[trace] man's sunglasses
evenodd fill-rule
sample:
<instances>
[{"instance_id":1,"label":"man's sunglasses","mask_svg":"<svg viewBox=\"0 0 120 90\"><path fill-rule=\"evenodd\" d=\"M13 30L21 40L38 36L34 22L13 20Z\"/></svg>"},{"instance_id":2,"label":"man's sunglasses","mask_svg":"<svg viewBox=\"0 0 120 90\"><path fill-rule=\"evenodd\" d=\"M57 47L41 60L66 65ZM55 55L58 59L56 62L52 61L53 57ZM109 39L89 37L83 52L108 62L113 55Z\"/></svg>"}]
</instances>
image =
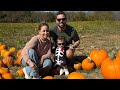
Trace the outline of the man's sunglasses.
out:
<instances>
[{"instance_id":1,"label":"man's sunglasses","mask_svg":"<svg viewBox=\"0 0 120 90\"><path fill-rule=\"evenodd\" d=\"M59 45L65 45L65 43L56 43Z\"/></svg>"},{"instance_id":2,"label":"man's sunglasses","mask_svg":"<svg viewBox=\"0 0 120 90\"><path fill-rule=\"evenodd\" d=\"M56 20L60 22L61 20L64 21L67 19L65 18L61 18Z\"/></svg>"}]
</instances>

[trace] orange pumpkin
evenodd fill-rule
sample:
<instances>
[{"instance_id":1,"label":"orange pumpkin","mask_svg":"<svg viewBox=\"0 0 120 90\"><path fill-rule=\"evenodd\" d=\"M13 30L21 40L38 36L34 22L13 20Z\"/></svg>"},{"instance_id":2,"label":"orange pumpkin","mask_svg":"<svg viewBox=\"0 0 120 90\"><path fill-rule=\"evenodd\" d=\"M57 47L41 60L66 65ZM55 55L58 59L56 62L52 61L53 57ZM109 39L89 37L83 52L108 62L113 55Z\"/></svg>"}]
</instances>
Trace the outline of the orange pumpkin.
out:
<instances>
[{"instance_id":1,"label":"orange pumpkin","mask_svg":"<svg viewBox=\"0 0 120 90\"><path fill-rule=\"evenodd\" d=\"M3 54L3 57L11 56L13 54L9 51L5 51Z\"/></svg>"},{"instance_id":2,"label":"orange pumpkin","mask_svg":"<svg viewBox=\"0 0 120 90\"><path fill-rule=\"evenodd\" d=\"M89 56L91 59L92 60L95 62L96 67L100 66L103 61L107 58L108 58L108 53L103 49L94 49L96 50L92 50Z\"/></svg>"},{"instance_id":3,"label":"orange pumpkin","mask_svg":"<svg viewBox=\"0 0 120 90\"><path fill-rule=\"evenodd\" d=\"M13 47L12 47L8 50L12 53L16 52L15 51L15 48Z\"/></svg>"},{"instance_id":4,"label":"orange pumpkin","mask_svg":"<svg viewBox=\"0 0 120 90\"><path fill-rule=\"evenodd\" d=\"M80 70L81 68L81 63L79 62L75 62L73 66L76 70Z\"/></svg>"},{"instance_id":5,"label":"orange pumpkin","mask_svg":"<svg viewBox=\"0 0 120 90\"><path fill-rule=\"evenodd\" d=\"M8 50L4 49L2 50L1 51L1 56L5 57L4 56L4 53Z\"/></svg>"},{"instance_id":6,"label":"orange pumpkin","mask_svg":"<svg viewBox=\"0 0 120 90\"><path fill-rule=\"evenodd\" d=\"M102 62L100 71L101 71L102 76L106 79L120 79L120 58L116 58L112 59L110 58L105 59L103 62Z\"/></svg>"},{"instance_id":7,"label":"orange pumpkin","mask_svg":"<svg viewBox=\"0 0 120 90\"><path fill-rule=\"evenodd\" d=\"M14 65L14 62L12 57L10 56L6 57L5 56L2 60L5 65Z\"/></svg>"},{"instance_id":8,"label":"orange pumpkin","mask_svg":"<svg viewBox=\"0 0 120 90\"><path fill-rule=\"evenodd\" d=\"M66 57L69 59L73 58L74 55L74 51L70 49L66 50Z\"/></svg>"},{"instance_id":9,"label":"orange pumpkin","mask_svg":"<svg viewBox=\"0 0 120 90\"><path fill-rule=\"evenodd\" d=\"M7 49L7 46L4 44L3 43L0 47L0 51L4 49Z\"/></svg>"},{"instance_id":10,"label":"orange pumpkin","mask_svg":"<svg viewBox=\"0 0 120 90\"><path fill-rule=\"evenodd\" d=\"M68 75L68 79L85 79L85 76L79 72L72 72Z\"/></svg>"},{"instance_id":11,"label":"orange pumpkin","mask_svg":"<svg viewBox=\"0 0 120 90\"><path fill-rule=\"evenodd\" d=\"M54 77L52 76L46 76L41 79L54 79Z\"/></svg>"},{"instance_id":12,"label":"orange pumpkin","mask_svg":"<svg viewBox=\"0 0 120 90\"><path fill-rule=\"evenodd\" d=\"M0 74L2 74L2 75L9 72L9 69L4 67L1 67L0 70Z\"/></svg>"},{"instance_id":13,"label":"orange pumpkin","mask_svg":"<svg viewBox=\"0 0 120 90\"><path fill-rule=\"evenodd\" d=\"M14 79L13 75L10 73L6 73L2 75L2 78L5 79Z\"/></svg>"},{"instance_id":14,"label":"orange pumpkin","mask_svg":"<svg viewBox=\"0 0 120 90\"><path fill-rule=\"evenodd\" d=\"M21 69L17 70L16 72L19 76L23 76L24 74L23 70Z\"/></svg>"},{"instance_id":15,"label":"orange pumpkin","mask_svg":"<svg viewBox=\"0 0 120 90\"><path fill-rule=\"evenodd\" d=\"M19 51L18 49L17 56L18 57L21 55L22 51L22 49L20 49Z\"/></svg>"},{"instance_id":16,"label":"orange pumpkin","mask_svg":"<svg viewBox=\"0 0 120 90\"><path fill-rule=\"evenodd\" d=\"M15 64L20 65L22 64L21 59L21 57L18 57L15 62Z\"/></svg>"},{"instance_id":17,"label":"orange pumpkin","mask_svg":"<svg viewBox=\"0 0 120 90\"><path fill-rule=\"evenodd\" d=\"M95 64L94 62L89 60L91 58L85 58L82 62L82 69L85 70L90 70L94 68Z\"/></svg>"}]
</instances>

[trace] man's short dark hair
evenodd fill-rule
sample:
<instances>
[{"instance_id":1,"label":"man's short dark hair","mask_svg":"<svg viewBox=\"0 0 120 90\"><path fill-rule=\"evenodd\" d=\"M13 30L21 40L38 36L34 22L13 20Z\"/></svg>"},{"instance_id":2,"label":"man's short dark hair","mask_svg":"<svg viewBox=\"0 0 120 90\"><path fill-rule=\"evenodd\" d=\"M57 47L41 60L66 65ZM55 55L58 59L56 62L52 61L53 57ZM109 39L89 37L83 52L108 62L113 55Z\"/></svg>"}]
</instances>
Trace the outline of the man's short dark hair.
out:
<instances>
[{"instance_id":1,"label":"man's short dark hair","mask_svg":"<svg viewBox=\"0 0 120 90\"><path fill-rule=\"evenodd\" d=\"M66 18L66 16L65 12L61 11L58 11L57 14L58 15L63 14Z\"/></svg>"}]
</instances>

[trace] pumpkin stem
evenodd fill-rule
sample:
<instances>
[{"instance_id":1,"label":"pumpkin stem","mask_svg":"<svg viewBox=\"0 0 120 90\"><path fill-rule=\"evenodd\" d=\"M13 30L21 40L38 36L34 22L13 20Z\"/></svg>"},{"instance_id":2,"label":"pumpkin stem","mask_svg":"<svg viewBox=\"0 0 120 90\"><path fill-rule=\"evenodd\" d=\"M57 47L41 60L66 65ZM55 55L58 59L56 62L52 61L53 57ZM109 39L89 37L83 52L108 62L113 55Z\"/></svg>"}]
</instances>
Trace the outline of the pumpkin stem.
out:
<instances>
[{"instance_id":1,"label":"pumpkin stem","mask_svg":"<svg viewBox=\"0 0 120 90\"><path fill-rule=\"evenodd\" d=\"M89 56L87 57L89 62L92 63L93 61Z\"/></svg>"}]
</instances>

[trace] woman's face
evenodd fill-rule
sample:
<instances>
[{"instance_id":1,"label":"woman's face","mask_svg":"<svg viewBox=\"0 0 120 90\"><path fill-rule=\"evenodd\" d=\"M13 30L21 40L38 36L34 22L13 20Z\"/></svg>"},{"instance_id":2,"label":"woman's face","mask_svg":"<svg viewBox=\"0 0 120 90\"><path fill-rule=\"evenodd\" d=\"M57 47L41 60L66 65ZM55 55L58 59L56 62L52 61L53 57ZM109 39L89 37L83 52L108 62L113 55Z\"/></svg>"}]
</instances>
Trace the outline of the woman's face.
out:
<instances>
[{"instance_id":1,"label":"woman's face","mask_svg":"<svg viewBox=\"0 0 120 90\"><path fill-rule=\"evenodd\" d=\"M49 37L49 28L46 26L42 26L40 30L39 29L39 34L41 37L41 38L45 39Z\"/></svg>"}]
</instances>

